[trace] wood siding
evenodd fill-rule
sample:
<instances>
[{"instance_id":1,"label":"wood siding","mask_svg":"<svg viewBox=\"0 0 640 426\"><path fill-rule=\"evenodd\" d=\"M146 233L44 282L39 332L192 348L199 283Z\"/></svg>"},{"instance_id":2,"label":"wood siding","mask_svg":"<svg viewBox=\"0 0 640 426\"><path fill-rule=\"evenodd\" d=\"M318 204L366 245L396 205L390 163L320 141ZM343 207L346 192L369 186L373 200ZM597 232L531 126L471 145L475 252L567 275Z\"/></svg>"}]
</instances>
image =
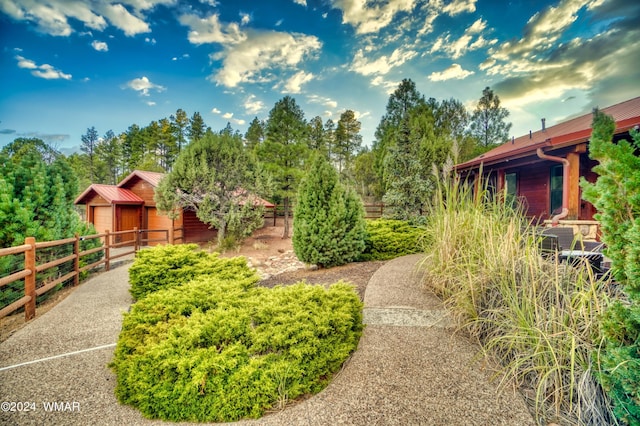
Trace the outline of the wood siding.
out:
<instances>
[{"instance_id":1,"label":"wood siding","mask_svg":"<svg viewBox=\"0 0 640 426\"><path fill-rule=\"evenodd\" d=\"M538 218L540 221L550 218L549 205L549 177L551 162L544 162L536 163L517 169L519 181L518 196L525 201L527 216Z\"/></svg>"},{"instance_id":2,"label":"wood siding","mask_svg":"<svg viewBox=\"0 0 640 426\"><path fill-rule=\"evenodd\" d=\"M194 211L183 211L183 222L185 242L203 242L215 240L217 236L217 230L213 229L209 229L209 225L202 222L196 216Z\"/></svg>"},{"instance_id":3,"label":"wood siding","mask_svg":"<svg viewBox=\"0 0 640 426\"><path fill-rule=\"evenodd\" d=\"M152 207L156 205L154 198L155 188L148 182L139 178L136 176L131 179L123 188L128 189L144 200L144 205Z\"/></svg>"}]
</instances>

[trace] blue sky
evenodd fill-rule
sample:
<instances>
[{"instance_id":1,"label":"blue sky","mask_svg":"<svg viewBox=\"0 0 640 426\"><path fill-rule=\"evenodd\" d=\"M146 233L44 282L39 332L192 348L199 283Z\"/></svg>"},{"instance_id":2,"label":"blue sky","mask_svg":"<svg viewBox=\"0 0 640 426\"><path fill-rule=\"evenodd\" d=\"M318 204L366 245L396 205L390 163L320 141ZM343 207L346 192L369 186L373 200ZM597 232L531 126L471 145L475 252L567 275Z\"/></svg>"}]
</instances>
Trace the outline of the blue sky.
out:
<instances>
[{"instance_id":1,"label":"blue sky","mask_svg":"<svg viewBox=\"0 0 640 426\"><path fill-rule=\"evenodd\" d=\"M564 119L640 95L640 2L625 0L484 1L478 0L191 0L0 0L1 85L0 110L0 147L19 137L38 137L64 150L79 146L81 135L93 125L101 135L110 130L120 134L133 123L143 126L184 109L190 117L197 110L213 130L221 130L227 123L244 133L253 117L264 119L277 100L288 94L294 97L309 120L316 115L337 121L344 110L353 109L362 124L363 143L370 145L389 96L403 78L412 78L421 94L441 100L455 97L472 110L484 87L491 86L511 113L512 132L516 137L539 128L542 116L549 126Z\"/></svg>"}]
</instances>

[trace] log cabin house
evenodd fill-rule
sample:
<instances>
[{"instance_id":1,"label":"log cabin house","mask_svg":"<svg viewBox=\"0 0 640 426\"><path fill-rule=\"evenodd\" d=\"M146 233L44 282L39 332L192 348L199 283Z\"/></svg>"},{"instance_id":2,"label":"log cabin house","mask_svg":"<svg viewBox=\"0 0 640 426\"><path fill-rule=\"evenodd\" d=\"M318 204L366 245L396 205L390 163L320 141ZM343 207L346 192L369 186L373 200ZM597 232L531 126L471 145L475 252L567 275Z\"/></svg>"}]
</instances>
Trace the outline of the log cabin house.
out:
<instances>
[{"instance_id":1,"label":"log cabin house","mask_svg":"<svg viewBox=\"0 0 640 426\"><path fill-rule=\"evenodd\" d=\"M86 205L86 218L88 222L93 224L99 234L108 231L122 231L136 228L146 230L156 229L167 230L171 228L182 228L183 242L205 242L216 238L218 232L199 220L193 210L183 210L178 218L174 220L158 212L154 199L155 189L165 174L153 172L135 170L116 185L91 184L75 201L75 205ZM261 203L264 207L274 209L275 205L257 197L257 202ZM122 236L124 240L134 237L128 234Z\"/></svg>"},{"instance_id":2,"label":"log cabin house","mask_svg":"<svg viewBox=\"0 0 640 426\"><path fill-rule=\"evenodd\" d=\"M476 183L480 173L490 189L498 192L506 190L507 194L518 198L522 203L527 215L539 223L544 223L549 226L573 227L575 236L581 234L584 240L598 240L599 224L594 219L595 209L592 204L582 199L579 183L581 177L592 183L596 181L598 175L592 171L597 162L589 158L589 142L591 134L592 112L560 123L547 128L543 118L539 130L509 141L473 159L457 165L456 170L462 176ZM616 124L614 142L624 139L631 140L629 130L640 126L640 97L638 97L600 110L613 117Z\"/></svg>"}]
</instances>

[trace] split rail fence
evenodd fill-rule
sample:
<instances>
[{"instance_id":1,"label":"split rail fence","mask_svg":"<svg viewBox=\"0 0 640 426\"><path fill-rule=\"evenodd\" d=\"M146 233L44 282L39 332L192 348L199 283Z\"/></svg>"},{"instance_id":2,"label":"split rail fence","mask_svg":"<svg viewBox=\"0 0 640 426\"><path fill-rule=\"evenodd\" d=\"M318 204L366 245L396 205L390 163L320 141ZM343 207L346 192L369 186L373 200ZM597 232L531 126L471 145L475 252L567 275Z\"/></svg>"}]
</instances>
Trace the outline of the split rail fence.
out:
<instances>
[{"instance_id":1,"label":"split rail fence","mask_svg":"<svg viewBox=\"0 0 640 426\"><path fill-rule=\"evenodd\" d=\"M79 284L81 274L104 265L104 270L109 271L112 261L137 252L141 247L153 243L174 243L183 241L183 228L179 228L152 230L140 230L135 228L131 230L97 234L44 242L36 242L35 237L27 237L23 245L0 249L0 259L7 256L23 255L23 263L18 258L18 262L23 265L23 269L14 272L0 278L0 291L6 291L4 287L24 279L24 295L18 299L5 306L0 306L0 319L24 307L26 321L33 319L36 314L36 298L46 293L57 286L71 280L74 286ZM67 245L73 244L72 254L65 255L46 262L38 264L39 250ZM73 262L73 267L69 272L58 275L55 279L48 279L38 282L38 274L42 274L46 271L64 264ZM87 250L81 250L81 242L101 239L101 245ZM98 260L89 264L81 266L83 258L102 252Z\"/></svg>"}]
</instances>

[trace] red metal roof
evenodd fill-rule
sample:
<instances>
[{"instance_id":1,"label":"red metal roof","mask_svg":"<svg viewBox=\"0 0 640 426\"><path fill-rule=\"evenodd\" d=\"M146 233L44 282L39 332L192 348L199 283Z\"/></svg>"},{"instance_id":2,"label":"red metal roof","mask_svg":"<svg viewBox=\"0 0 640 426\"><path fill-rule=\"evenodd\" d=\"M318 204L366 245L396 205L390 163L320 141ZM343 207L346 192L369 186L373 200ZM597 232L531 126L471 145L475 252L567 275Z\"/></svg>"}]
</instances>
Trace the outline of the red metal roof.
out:
<instances>
[{"instance_id":1,"label":"red metal roof","mask_svg":"<svg viewBox=\"0 0 640 426\"><path fill-rule=\"evenodd\" d=\"M146 171L134 170L117 185L118 187L122 187L133 178L136 177L146 181L154 187L157 187L162 179L166 175L163 173L154 172Z\"/></svg>"},{"instance_id":2,"label":"red metal roof","mask_svg":"<svg viewBox=\"0 0 640 426\"><path fill-rule=\"evenodd\" d=\"M128 189L120 188L114 185L92 184L79 196L75 200L74 204L85 204L85 198L92 192L94 192L106 200L111 204L143 204L144 200Z\"/></svg>"},{"instance_id":3,"label":"red metal roof","mask_svg":"<svg viewBox=\"0 0 640 426\"><path fill-rule=\"evenodd\" d=\"M471 160L457 165L456 170L472 169L483 163L486 165L498 163L504 160L517 158L533 154L540 147L549 147L558 148L578 144L589 140L591 134L592 112L547 128L543 130L539 130L507 142ZM640 125L640 96L600 110L613 117L616 123L616 134L625 132L634 127Z\"/></svg>"}]
</instances>

